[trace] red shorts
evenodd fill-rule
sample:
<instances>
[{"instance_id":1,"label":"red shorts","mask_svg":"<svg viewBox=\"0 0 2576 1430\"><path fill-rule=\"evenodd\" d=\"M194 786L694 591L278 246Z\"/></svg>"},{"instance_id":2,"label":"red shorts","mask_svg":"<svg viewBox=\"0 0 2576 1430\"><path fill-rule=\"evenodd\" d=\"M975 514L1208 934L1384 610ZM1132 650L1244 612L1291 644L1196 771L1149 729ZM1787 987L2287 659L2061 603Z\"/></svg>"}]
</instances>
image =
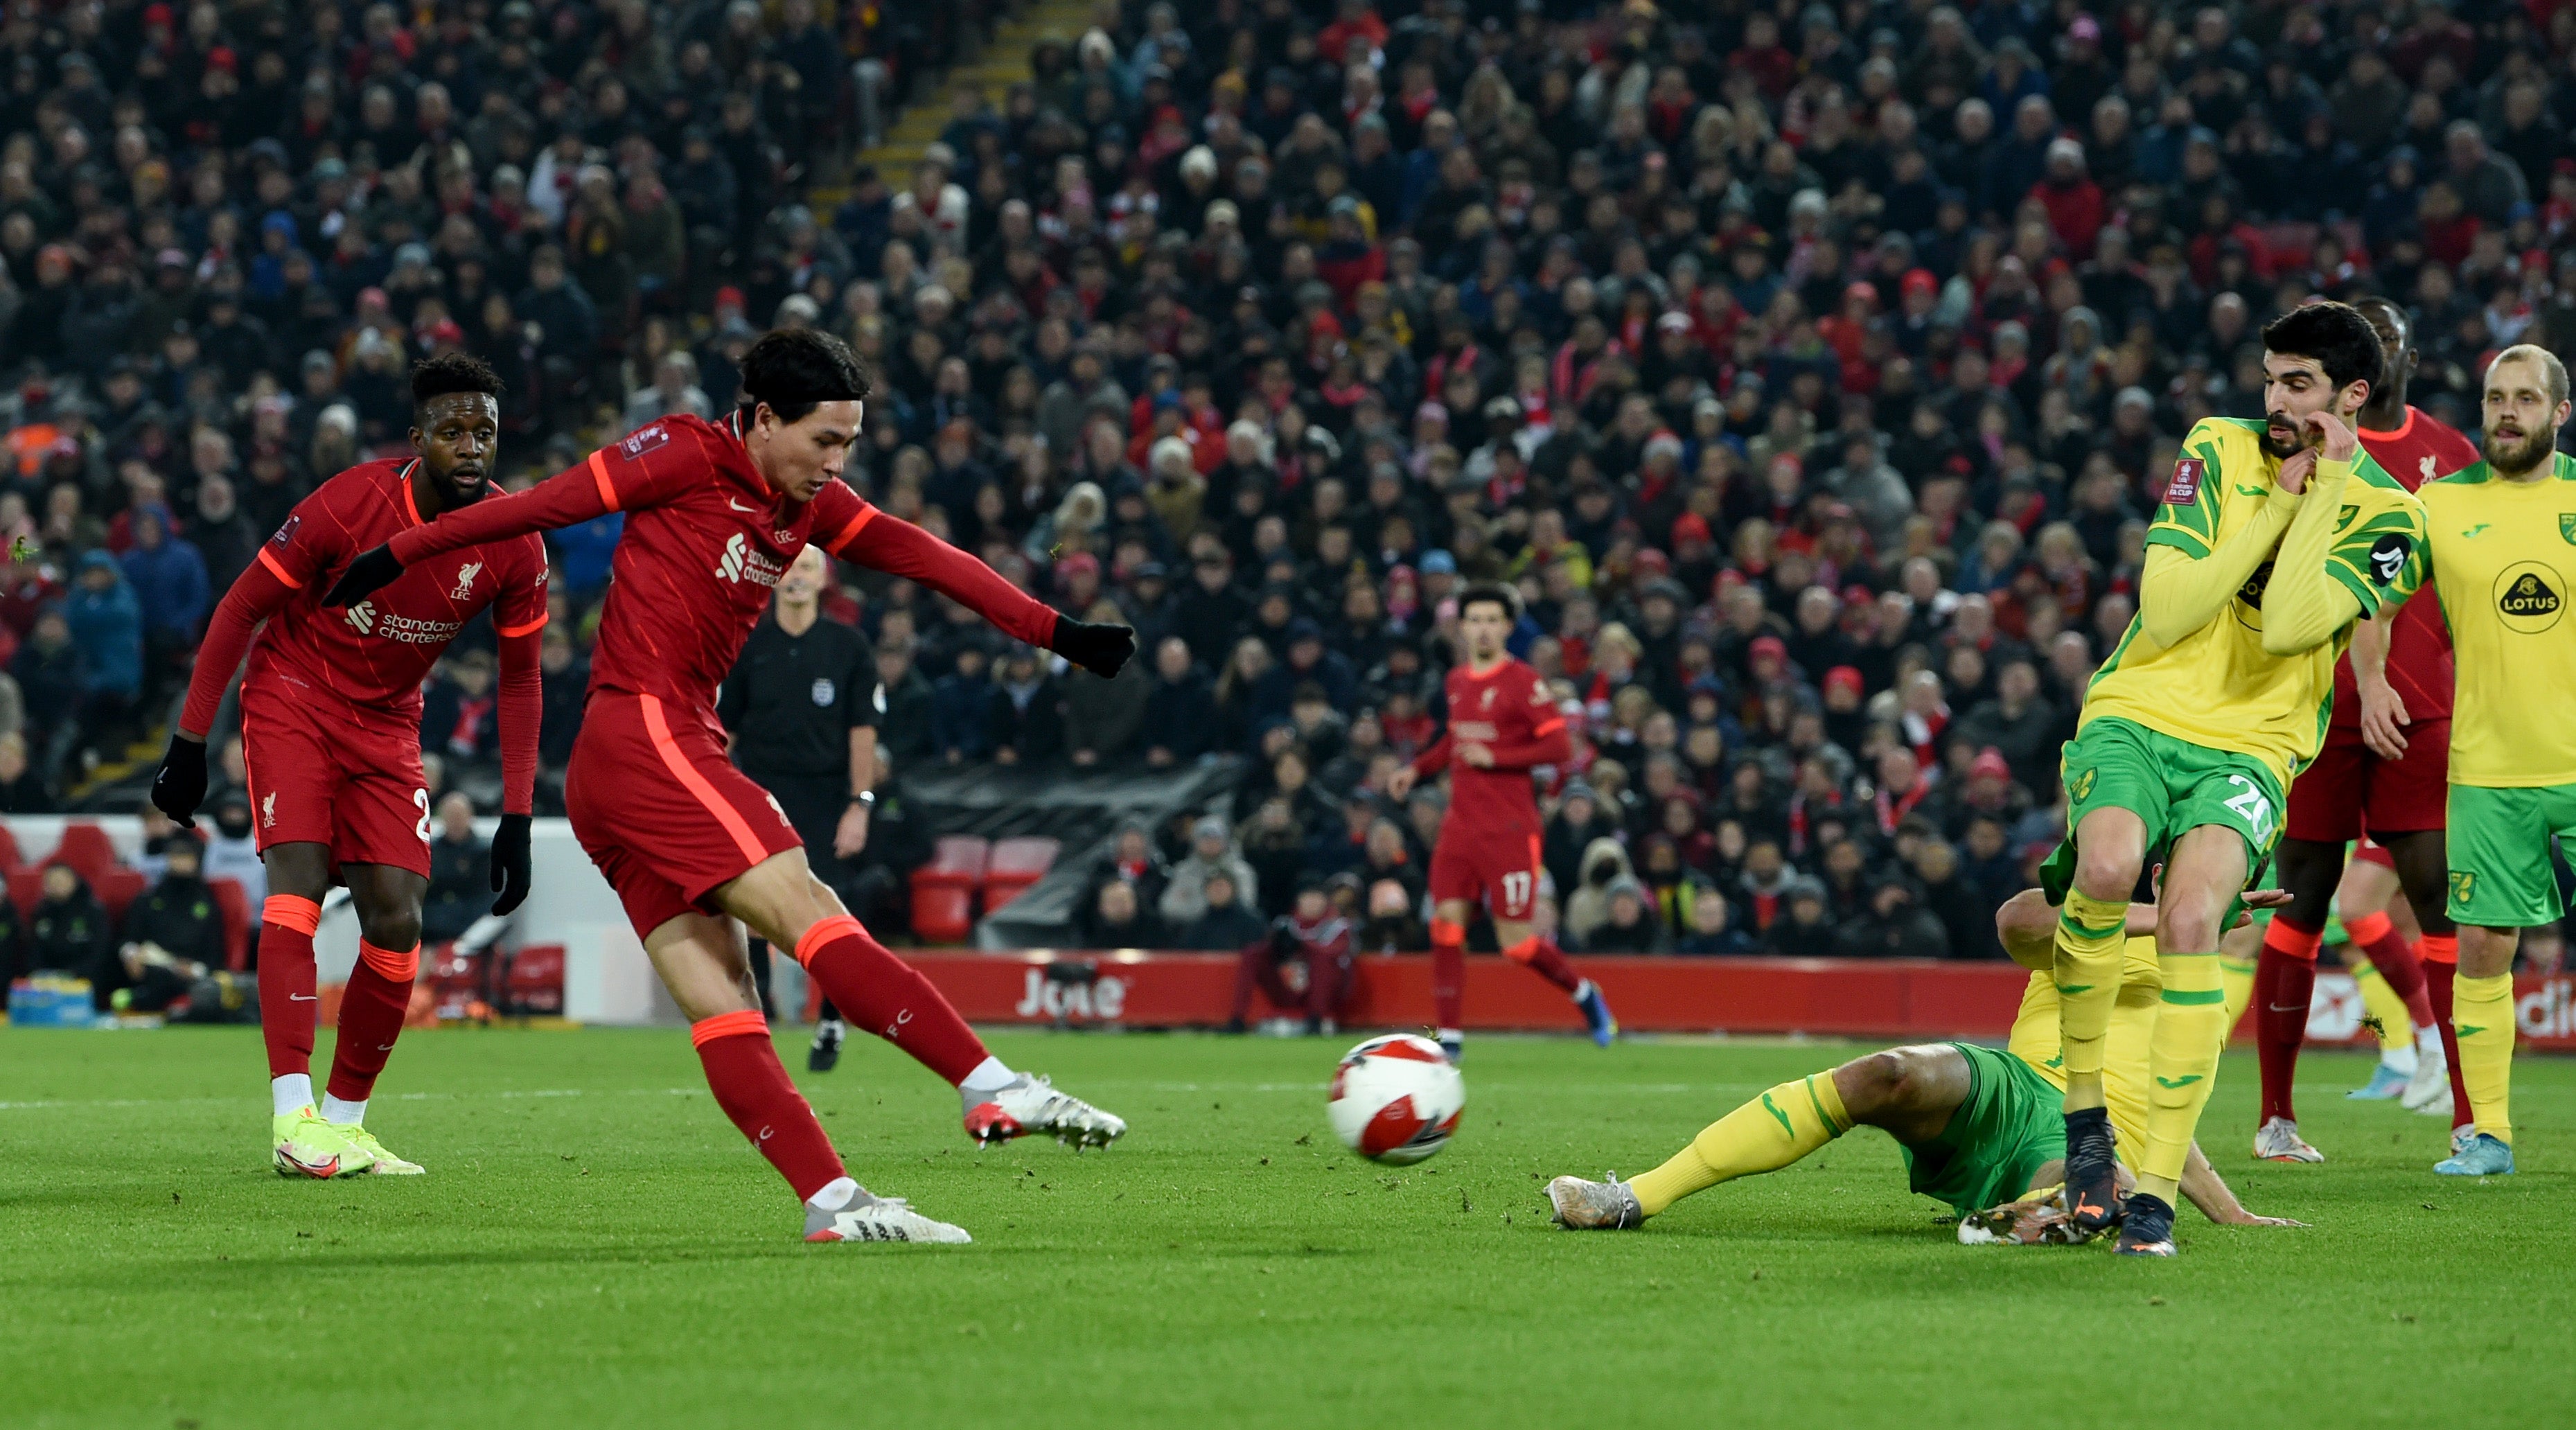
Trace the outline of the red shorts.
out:
<instances>
[{"instance_id":1,"label":"red shorts","mask_svg":"<svg viewBox=\"0 0 2576 1430\"><path fill-rule=\"evenodd\" d=\"M639 937L686 912L720 913L707 896L767 858L803 845L775 799L735 767L726 755L723 730L712 710L685 710L648 695L600 690L589 699L567 770L566 803L571 826L586 851L617 893Z\"/></svg>"},{"instance_id":2,"label":"red shorts","mask_svg":"<svg viewBox=\"0 0 2576 1430\"><path fill-rule=\"evenodd\" d=\"M1497 921L1526 922L1533 916L1541 865L1539 835L1504 832L1465 838L1444 835L1436 844L1429 868L1429 892L1435 901L1461 900L1473 904L1483 898L1490 916Z\"/></svg>"},{"instance_id":3,"label":"red shorts","mask_svg":"<svg viewBox=\"0 0 2576 1430\"><path fill-rule=\"evenodd\" d=\"M2325 843L2343 843L2370 834L2397 834L2442 829L2447 824L2449 719L2422 721L2401 728L2408 744L2405 758L2390 762L2370 752L2357 728L2332 728L2316 760L2295 780L2289 795L2285 833L2288 838Z\"/></svg>"},{"instance_id":4,"label":"red shorts","mask_svg":"<svg viewBox=\"0 0 2576 1430\"><path fill-rule=\"evenodd\" d=\"M257 848L263 853L279 843L318 843L329 847L332 864L377 864L408 870L425 878L430 874L431 814L416 725L363 714L327 698L284 699L258 686L245 686L241 702L244 755Z\"/></svg>"},{"instance_id":5,"label":"red shorts","mask_svg":"<svg viewBox=\"0 0 2576 1430\"><path fill-rule=\"evenodd\" d=\"M2373 864L2395 872L2394 856L2383 846L2364 837L2355 848L2352 856L2353 862Z\"/></svg>"}]
</instances>

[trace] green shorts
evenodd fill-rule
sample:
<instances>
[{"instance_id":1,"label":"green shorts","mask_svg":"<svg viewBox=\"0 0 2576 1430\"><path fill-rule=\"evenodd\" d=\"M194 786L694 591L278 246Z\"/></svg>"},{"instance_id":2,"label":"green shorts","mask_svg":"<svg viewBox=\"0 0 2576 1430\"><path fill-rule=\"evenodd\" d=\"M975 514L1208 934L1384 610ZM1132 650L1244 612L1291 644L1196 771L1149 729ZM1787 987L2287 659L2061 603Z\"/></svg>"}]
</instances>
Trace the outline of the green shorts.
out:
<instances>
[{"instance_id":1,"label":"green shorts","mask_svg":"<svg viewBox=\"0 0 2576 1430\"><path fill-rule=\"evenodd\" d=\"M2062 904L2075 870L2075 832L2093 809L2116 806L2143 819L2150 864L2157 861L2176 839L2195 827L2215 824L2234 829L2246 843L2248 880L2259 880L2277 837L2285 803L2278 779L2263 761L2251 755L2203 747L2114 716L2091 721L2062 751L2062 777L2068 801L2067 836L2043 868L2041 882L2051 904Z\"/></svg>"},{"instance_id":2,"label":"green shorts","mask_svg":"<svg viewBox=\"0 0 2576 1430\"><path fill-rule=\"evenodd\" d=\"M2009 1053L1961 1043L1953 1044L1967 1061L1972 1091L1940 1135L1925 1143L1899 1144L1907 1165L1911 1190L1945 1202L1962 1216L2020 1199L2042 1164L2064 1156L2063 1094L2024 1062Z\"/></svg>"},{"instance_id":3,"label":"green shorts","mask_svg":"<svg viewBox=\"0 0 2576 1430\"><path fill-rule=\"evenodd\" d=\"M2550 858L2550 835L2576 836L2576 784L2503 788L2452 784L2448 796L2446 841L2449 867L2448 915L2454 923L2496 928L2527 928L2555 922L2565 912Z\"/></svg>"}]
</instances>

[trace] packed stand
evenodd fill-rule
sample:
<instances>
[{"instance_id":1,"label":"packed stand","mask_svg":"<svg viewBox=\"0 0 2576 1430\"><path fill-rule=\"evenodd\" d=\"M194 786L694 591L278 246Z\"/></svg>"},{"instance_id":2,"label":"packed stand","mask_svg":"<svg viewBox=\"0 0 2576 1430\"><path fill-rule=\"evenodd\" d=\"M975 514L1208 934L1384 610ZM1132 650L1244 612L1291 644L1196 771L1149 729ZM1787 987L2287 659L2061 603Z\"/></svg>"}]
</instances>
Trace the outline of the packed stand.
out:
<instances>
[{"instance_id":1,"label":"packed stand","mask_svg":"<svg viewBox=\"0 0 2576 1430\"><path fill-rule=\"evenodd\" d=\"M1437 793L1383 799L1385 776L1435 736L1456 596L1476 579L1514 584L1527 608L1510 645L1553 682L1578 732L1572 760L1542 774L1549 914L1568 946L1595 952L1999 957L1990 915L2062 832L2056 761L2094 669L2133 617L2143 535L2180 437L2199 416L2259 413L2261 324L2312 295L2392 294L2414 315L2417 405L2472 431L2484 357L2517 339L2576 347L2576 165L2554 136L2576 126L2576 7L1795 6L1216 0L1124 5L1073 44L1044 44L1003 108L960 90L943 141L900 191L865 177L814 241L806 313L846 334L885 374L855 482L1071 612L1133 620L1146 653L1119 682L1068 678L964 616L897 587L864 615L927 725L915 758L1153 767L1239 753L1251 772L1230 806L1121 836L1086 891L1078 932L1091 944L1231 948L1320 874L1360 949L1419 947L1425 858L1441 818Z\"/></svg>"},{"instance_id":2,"label":"packed stand","mask_svg":"<svg viewBox=\"0 0 2576 1430\"><path fill-rule=\"evenodd\" d=\"M414 9L309 0L231 6L89 1L12 7L0 25L0 378L6 590L0 594L0 812L47 811L163 721L215 601L316 483L367 457L406 454L408 362L461 346L505 375L504 460L520 481L564 465L632 420L731 399L730 361L755 334L741 304L748 289L764 324L791 289L811 289L817 226L798 198L854 144L877 140L900 94L946 65L1002 8L982 0L923 7L556 0ZM572 637L548 648L548 752L558 773L577 713L581 655L615 529L566 535L557 626ZM493 644L487 621L461 641L431 694L424 743L448 774L485 773L494 716L471 661ZM490 806L498 777L460 780Z\"/></svg>"}]
</instances>

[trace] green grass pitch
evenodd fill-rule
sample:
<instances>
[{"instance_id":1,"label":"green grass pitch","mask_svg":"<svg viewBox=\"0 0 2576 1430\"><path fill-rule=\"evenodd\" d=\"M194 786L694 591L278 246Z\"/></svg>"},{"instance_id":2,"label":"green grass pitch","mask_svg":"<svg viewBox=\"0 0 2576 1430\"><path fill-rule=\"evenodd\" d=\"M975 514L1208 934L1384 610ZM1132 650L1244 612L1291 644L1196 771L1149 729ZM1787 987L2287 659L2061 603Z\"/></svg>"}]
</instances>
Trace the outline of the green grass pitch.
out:
<instances>
[{"instance_id":1,"label":"green grass pitch","mask_svg":"<svg viewBox=\"0 0 2576 1430\"><path fill-rule=\"evenodd\" d=\"M1849 1057L1848 1045L1483 1039L1471 1044L1465 1128L1448 1152L1414 1169L1380 1169L1341 1150L1323 1124L1321 1085L1342 1042L997 1034L996 1051L1128 1116L1134 1131L1114 1153L1077 1156L1049 1142L978 1154L945 1087L883 1045L856 1046L837 1074L799 1077L862 1181L971 1229L973 1247L805 1247L790 1195L715 1109L678 1031L438 1032L407 1037L379 1093L373 1126L430 1176L288 1184L267 1169L260 1041L246 1029L119 1034L0 1031L0 1426L17 1427L1040 1425L1763 1424L1926 1427L1954 1424L2387 1425L2576 1423L2566 1330L2575 1314L2576 1062L2525 1058L2517 1068L2522 1173L2484 1185L2431 1177L2444 1129L2385 1104L2347 1104L2364 1059L2315 1054L2302 1063L2305 1130L2334 1160L2299 1169L2252 1163L2253 1059L2229 1058L2203 1139L2252 1209L2312 1221L2307 1231L2219 1230L2185 1211L2179 1262L2126 1264L2098 1249L1963 1249L1935 1205L1905 1193L1893 1144L1865 1128L1790 1171L1705 1192L1638 1233L1571 1235L1545 1223L1544 1176L1642 1170L1761 1087Z\"/></svg>"}]
</instances>

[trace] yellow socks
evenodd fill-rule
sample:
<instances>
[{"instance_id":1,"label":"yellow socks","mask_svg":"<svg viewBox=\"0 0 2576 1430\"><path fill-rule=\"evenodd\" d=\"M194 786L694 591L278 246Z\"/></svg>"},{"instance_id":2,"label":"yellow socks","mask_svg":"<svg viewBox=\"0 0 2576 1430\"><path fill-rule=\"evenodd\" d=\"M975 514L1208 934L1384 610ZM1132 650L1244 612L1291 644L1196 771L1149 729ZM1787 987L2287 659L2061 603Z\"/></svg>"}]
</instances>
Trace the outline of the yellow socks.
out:
<instances>
[{"instance_id":1,"label":"yellow socks","mask_svg":"<svg viewBox=\"0 0 2576 1430\"><path fill-rule=\"evenodd\" d=\"M2405 1004L2374 966L2366 964L2352 971L2368 1016L2377 1023L2377 1035L2383 1052L2394 1052L2413 1048L2413 1026Z\"/></svg>"},{"instance_id":2,"label":"yellow socks","mask_svg":"<svg viewBox=\"0 0 2576 1430\"><path fill-rule=\"evenodd\" d=\"M2053 973L2060 998L2060 1031L2066 1081L2065 1109L2073 1111L2102 1106L2104 1041L2121 981L2127 902L2098 900L2070 890L2061 910L2055 938Z\"/></svg>"},{"instance_id":3,"label":"yellow socks","mask_svg":"<svg viewBox=\"0 0 2576 1430\"><path fill-rule=\"evenodd\" d=\"M2458 1040L2460 1071L2475 1118L2476 1130L2511 1145L2512 1135L2509 1113L2511 1062L2516 1033L2513 986L2510 972L2486 978L2455 977L2453 1021Z\"/></svg>"},{"instance_id":4,"label":"yellow socks","mask_svg":"<svg viewBox=\"0 0 2576 1430\"><path fill-rule=\"evenodd\" d=\"M1735 1178L1777 1170L1798 1161L1850 1129L1853 1124L1842 1103L1830 1070L1775 1086L1707 1127L1662 1166L1633 1178L1629 1184L1646 1216L1656 1215L1682 1197Z\"/></svg>"},{"instance_id":5,"label":"yellow socks","mask_svg":"<svg viewBox=\"0 0 2576 1430\"><path fill-rule=\"evenodd\" d=\"M2229 957L2222 953L2219 960L2227 1028L2231 1037L2241 1021L2251 1001L2257 965L2255 960Z\"/></svg>"},{"instance_id":6,"label":"yellow socks","mask_svg":"<svg viewBox=\"0 0 2576 1430\"><path fill-rule=\"evenodd\" d=\"M2138 1190L2175 1205L2179 1179L2202 1111L2208 1099L2228 1031L2221 971L2216 954L2176 955L2162 955L2163 999L2150 1044L2150 1080L2146 1146L2137 1163Z\"/></svg>"}]
</instances>

